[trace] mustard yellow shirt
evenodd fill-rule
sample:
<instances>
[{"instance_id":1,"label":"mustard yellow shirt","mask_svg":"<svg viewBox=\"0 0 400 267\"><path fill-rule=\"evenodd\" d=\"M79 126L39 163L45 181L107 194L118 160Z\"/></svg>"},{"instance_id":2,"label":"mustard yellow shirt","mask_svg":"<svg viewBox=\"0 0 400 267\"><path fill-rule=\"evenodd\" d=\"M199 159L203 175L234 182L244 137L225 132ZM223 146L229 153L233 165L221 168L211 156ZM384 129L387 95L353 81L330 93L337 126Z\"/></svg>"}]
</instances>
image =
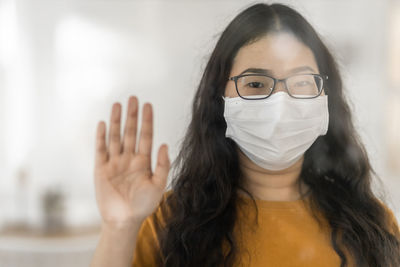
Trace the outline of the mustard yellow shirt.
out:
<instances>
[{"instance_id":1,"label":"mustard yellow shirt","mask_svg":"<svg viewBox=\"0 0 400 267\"><path fill-rule=\"evenodd\" d=\"M293 201L274 201L256 200L258 208L258 226L255 225L255 211L248 197L240 196L244 201L239 210L239 219L235 228L235 236L240 245L240 260L235 266L264 267L308 267L313 266L340 267L340 259L331 245L329 228L327 222L321 217L322 226L320 226L306 206L309 197ZM142 225L138 234L135 253L132 264L133 267L156 266L156 257L160 257L159 248L153 221L150 215ZM354 262L345 251L349 261L349 266L354 266Z\"/></svg>"}]
</instances>

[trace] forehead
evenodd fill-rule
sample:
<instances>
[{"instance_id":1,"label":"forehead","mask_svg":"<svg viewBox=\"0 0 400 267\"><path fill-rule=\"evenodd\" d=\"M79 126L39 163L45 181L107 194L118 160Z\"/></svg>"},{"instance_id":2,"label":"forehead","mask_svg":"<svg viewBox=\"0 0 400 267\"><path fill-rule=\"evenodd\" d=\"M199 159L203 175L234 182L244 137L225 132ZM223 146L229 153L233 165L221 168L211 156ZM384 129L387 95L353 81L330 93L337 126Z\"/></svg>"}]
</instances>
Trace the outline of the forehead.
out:
<instances>
[{"instance_id":1,"label":"forehead","mask_svg":"<svg viewBox=\"0 0 400 267\"><path fill-rule=\"evenodd\" d=\"M256 67L270 69L272 70L274 74L283 75L295 67L307 65L318 71L318 67L311 49L298 40L292 33L281 32L279 33L275 33L269 34L253 43L240 48L233 62L232 73L236 75L246 68L252 67Z\"/></svg>"}]
</instances>

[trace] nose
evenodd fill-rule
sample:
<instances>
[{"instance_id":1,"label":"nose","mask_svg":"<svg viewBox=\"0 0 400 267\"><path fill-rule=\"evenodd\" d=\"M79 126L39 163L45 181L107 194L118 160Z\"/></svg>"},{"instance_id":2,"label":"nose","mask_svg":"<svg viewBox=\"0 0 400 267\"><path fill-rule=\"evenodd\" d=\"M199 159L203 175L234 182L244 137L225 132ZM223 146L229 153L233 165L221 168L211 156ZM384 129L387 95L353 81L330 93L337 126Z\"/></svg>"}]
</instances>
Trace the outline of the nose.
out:
<instances>
[{"instance_id":1,"label":"nose","mask_svg":"<svg viewBox=\"0 0 400 267\"><path fill-rule=\"evenodd\" d=\"M282 91L287 93L285 86L285 85L284 81L280 80L276 81L274 92L274 93Z\"/></svg>"}]
</instances>

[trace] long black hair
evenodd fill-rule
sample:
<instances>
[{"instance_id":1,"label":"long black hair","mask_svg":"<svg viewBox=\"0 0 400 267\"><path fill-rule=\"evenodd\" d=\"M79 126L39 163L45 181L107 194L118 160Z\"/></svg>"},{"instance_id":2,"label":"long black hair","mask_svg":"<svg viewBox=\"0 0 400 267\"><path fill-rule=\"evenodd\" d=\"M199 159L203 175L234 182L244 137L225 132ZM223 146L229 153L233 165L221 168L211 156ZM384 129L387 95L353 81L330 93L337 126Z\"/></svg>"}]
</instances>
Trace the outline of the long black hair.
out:
<instances>
[{"instance_id":1,"label":"long black hair","mask_svg":"<svg viewBox=\"0 0 400 267\"><path fill-rule=\"evenodd\" d=\"M305 153L300 179L310 188L310 205L311 209L322 214L328 222L331 230L331 244L341 259L341 266L347 266L349 260L345 251L349 251L358 266L400 266L399 253L399 238L391 229L389 215L382 201L372 193L371 182L375 174L371 166L365 149L354 129L350 109L343 94L341 77L334 58L311 25L295 10L285 5L260 3L248 7L234 18L220 36L206 66L192 104L192 117L178 155L173 164L174 170L171 191L163 205L164 223L157 223L157 234L162 256L160 266L176 267L185 266L231 266L237 261L238 247L233 231L237 217L238 189L245 191L255 204L253 196L241 186L243 177L240 170L236 144L230 139L225 137L226 125L223 114L224 110L223 95L235 56L240 48L255 41L271 32L289 31L313 52L320 71L329 77L324 87L325 93L329 95L329 108L330 120L327 134L319 137Z\"/></svg>"}]
</instances>

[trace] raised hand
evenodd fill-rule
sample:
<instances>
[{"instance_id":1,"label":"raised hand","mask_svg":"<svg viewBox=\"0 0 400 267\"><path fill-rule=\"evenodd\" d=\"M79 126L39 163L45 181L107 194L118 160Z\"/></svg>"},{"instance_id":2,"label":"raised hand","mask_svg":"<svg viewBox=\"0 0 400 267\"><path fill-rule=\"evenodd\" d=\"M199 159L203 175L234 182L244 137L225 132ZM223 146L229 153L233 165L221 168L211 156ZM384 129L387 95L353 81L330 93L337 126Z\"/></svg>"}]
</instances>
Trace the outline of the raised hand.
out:
<instances>
[{"instance_id":1,"label":"raised hand","mask_svg":"<svg viewBox=\"0 0 400 267\"><path fill-rule=\"evenodd\" d=\"M134 96L129 98L127 116L124 132L122 140L120 131L121 125L121 106L118 102L113 104L107 145L106 141L106 125L102 120L97 125L95 169L94 173L96 197L103 223L113 225L123 225L141 222L155 210L159 203L164 192L170 167L170 163L166 144L161 145L158 152L157 163L154 174L151 169L151 154L153 138L153 115L151 103L145 103L143 107L142 124L138 144L136 144L138 115L138 99Z\"/></svg>"}]
</instances>

